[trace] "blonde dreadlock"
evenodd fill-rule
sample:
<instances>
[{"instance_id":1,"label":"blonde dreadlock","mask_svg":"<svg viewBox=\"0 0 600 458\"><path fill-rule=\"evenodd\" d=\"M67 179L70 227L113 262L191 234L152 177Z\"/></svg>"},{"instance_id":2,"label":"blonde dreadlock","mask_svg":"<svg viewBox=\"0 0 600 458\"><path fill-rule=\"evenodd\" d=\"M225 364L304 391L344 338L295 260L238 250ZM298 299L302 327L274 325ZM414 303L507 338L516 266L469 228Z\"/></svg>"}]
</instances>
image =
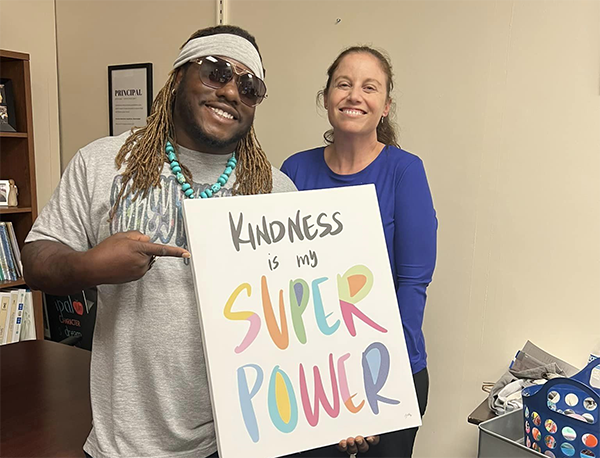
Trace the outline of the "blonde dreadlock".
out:
<instances>
[{"instance_id":1,"label":"blonde dreadlock","mask_svg":"<svg viewBox=\"0 0 600 458\"><path fill-rule=\"evenodd\" d=\"M169 163L165 150L167 139L177 148L173 118L173 108L176 91L176 77L181 68L171 72L167 81L154 100L146 126L132 131L116 157L115 163L118 170L126 163L126 170L122 173L121 188L109 215L109 223L113 220L120 203L130 195L135 201L140 195L145 198L152 187L160 187L160 175L165 162ZM271 166L255 134L253 125L246 136L238 142L236 153L238 163L236 169L236 179L232 191L234 195L248 195L272 192L272 173ZM232 26L219 26L195 32L189 40L205 34L222 33L232 33ZM192 172L184 165L180 164L184 176L189 183L193 182Z\"/></svg>"}]
</instances>

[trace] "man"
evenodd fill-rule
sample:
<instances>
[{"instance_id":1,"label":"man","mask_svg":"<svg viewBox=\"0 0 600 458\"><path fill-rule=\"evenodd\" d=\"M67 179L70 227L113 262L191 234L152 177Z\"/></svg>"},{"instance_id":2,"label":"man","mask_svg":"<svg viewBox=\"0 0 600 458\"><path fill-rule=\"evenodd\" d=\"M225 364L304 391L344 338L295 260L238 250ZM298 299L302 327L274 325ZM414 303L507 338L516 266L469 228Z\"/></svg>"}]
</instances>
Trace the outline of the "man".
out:
<instances>
[{"instance_id":1,"label":"man","mask_svg":"<svg viewBox=\"0 0 600 458\"><path fill-rule=\"evenodd\" d=\"M68 166L57 190L29 233L22 255L26 281L30 287L55 294L66 294L97 285L98 305L91 365L91 395L93 427L83 449L94 458L137 457L205 458L217 450L196 303L181 211L183 198L206 198L230 195L291 191L296 189L287 177L271 167L255 137L252 127L256 107L266 95L261 58L254 38L247 32L234 26L221 26L197 31L182 48L169 78L155 99L146 127L132 133L98 140L80 150ZM211 237L211 221L196 229Z\"/></svg>"}]
</instances>

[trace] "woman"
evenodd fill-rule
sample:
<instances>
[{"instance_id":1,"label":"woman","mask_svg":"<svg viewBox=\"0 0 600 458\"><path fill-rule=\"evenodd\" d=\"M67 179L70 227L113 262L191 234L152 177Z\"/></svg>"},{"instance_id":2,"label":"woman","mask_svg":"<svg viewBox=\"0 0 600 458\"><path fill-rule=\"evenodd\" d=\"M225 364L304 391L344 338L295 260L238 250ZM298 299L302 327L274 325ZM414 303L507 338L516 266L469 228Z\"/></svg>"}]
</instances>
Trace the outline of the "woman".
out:
<instances>
[{"instance_id":1,"label":"woman","mask_svg":"<svg viewBox=\"0 0 600 458\"><path fill-rule=\"evenodd\" d=\"M287 159L280 169L292 179L299 190L318 189L371 183L375 184L396 291L421 414L425 413L429 382L426 360L425 344L422 328L427 285L431 282L435 264L437 220L422 161L418 157L399 148L394 129L389 119L392 102L390 95L393 85L393 76L390 61L381 53L369 46L351 47L342 52L328 69L328 80L322 95L332 129L324 134L327 146L298 153ZM386 457L411 457L417 428L376 436L343 439L327 456L343 456L340 452L351 454L359 452L361 456Z\"/></svg>"}]
</instances>

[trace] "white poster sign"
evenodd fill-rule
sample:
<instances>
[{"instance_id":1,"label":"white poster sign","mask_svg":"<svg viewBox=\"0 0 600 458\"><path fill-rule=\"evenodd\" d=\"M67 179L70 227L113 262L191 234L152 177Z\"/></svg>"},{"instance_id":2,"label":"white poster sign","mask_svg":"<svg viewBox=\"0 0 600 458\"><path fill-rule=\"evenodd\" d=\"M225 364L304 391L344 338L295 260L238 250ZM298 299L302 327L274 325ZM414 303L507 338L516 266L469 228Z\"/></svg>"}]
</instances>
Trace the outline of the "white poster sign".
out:
<instances>
[{"instance_id":1,"label":"white poster sign","mask_svg":"<svg viewBox=\"0 0 600 458\"><path fill-rule=\"evenodd\" d=\"M220 458L270 458L332 444L350 436L379 434L420 425L420 418L374 185L315 191L184 201L184 214L201 321Z\"/></svg>"},{"instance_id":2,"label":"white poster sign","mask_svg":"<svg viewBox=\"0 0 600 458\"><path fill-rule=\"evenodd\" d=\"M134 127L142 127L146 124L146 120L149 115L152 102L152 64L140 64L109 66L109 99L110 121L110 135L117 136L124 132L129 131Z\"/></svg>"}]
</instances>

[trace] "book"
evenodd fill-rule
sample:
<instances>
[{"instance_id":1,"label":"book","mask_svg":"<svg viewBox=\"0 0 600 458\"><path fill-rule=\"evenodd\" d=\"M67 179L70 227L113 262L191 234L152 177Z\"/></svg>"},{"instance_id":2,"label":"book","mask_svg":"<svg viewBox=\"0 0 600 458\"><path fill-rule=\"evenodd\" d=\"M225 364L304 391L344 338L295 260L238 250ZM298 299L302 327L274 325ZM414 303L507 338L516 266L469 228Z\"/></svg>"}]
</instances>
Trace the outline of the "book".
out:
<instances>
[{"instance_id":1,"label":"book","mask_svg":"<svg viewBox=\"0 0 600 458\"><path fill-rule=\"evenodd\" d=\"M5 281L10 281L11 279L9 275L8 265L7 262L5 253L1 242L0 243L0 280Z\"/></svg>"},{"instance_id":2,"label":"book","mask_svg":"<svg viewBox=\"0 0 600 458\"><path fill-rule=\"evenodd\" d=\"M20 339L20 334L23 320L24 306L26 291L25 289L19 289L17 299L17 310L15 316L15 322L13 326L13 332L11 342L18 342Z\"/></svg>"},{"instance_id":3,"label":"book","mask_svg":"<svg viewBox=\"0 0 600 458\"><path fill-rule=\"evenodd\" d=\"M92 288L69 295L63 296L56 296L44 294L44 305L47 312L48 322L48 326L50 330L50 340L59 342L70 337L79 337L81 338L77 345L80 348L91 350L97 307L97 288Z\"/></svg>"},{"instance_id":4,"label":"book","mask_svg":"<svg viewBox=\"0 0 600 458\"><path fill-rule=\"evenodd\" d=\"M19 277L23 276L23 268L21 259L21 255L13 224L11 221L6 222L8 231L9 233L9 237L15 258L16 262L17 275Z\"/></svg>"},{"instance_id":5,"label":"book","mask_svg":"<svg viewBox=\"0 0 600 458\"><path fill-rule=\"evenodd\" d=\"M21 328L20 341L30 340L34 340L38 337L36 335L35 320L35 315L33 307L33 293L27 289L25 296L22 327Z\"/></svg>"},{"instance_id":6,"label":"book","mask_svg":"<svg viewBox=\"0 0 600 458\"><path fill-rule=\"evenodd\" d=\"M4 343L4 337L7 331L7 327L9 311L10 299L10 292L0 292L0 344Z\"/></svg>"},{"instance_id":7,"label":"book","mask_svg":"<svg viewBox=\"0 0 600 458\"><path fill-rule=\"evenodd\" d=\"M15 265L16 261L13 252L10 241L10 237L5 222L0 222L0 241L6 260L9 276L8 280L16 281L19 277Z\"/></svg>"},{"instance_id":8,"label":"book","mask_svg":"<svg viewBox=\"0 0 600 458\"><path fill-rule=\"evenodd\" d=\"M47 303L46 299L45 294L41 297L43 297L43 316L44 338L47 339L51 339L50 323L48 314Z\"/></svg>"},{"instance_id":9,"label":"book","mask_svg":"<svg viewBox=\"0 0 600 458\"><path fill-rule=\"evenodd\" d=\"M18 291L16 290L10 290L10 303L8 313L8 317L6 333L3 339L3 344L11 343L14 329L14 325L16 320L17 311Z\"/></svg>"}]
</instances>

